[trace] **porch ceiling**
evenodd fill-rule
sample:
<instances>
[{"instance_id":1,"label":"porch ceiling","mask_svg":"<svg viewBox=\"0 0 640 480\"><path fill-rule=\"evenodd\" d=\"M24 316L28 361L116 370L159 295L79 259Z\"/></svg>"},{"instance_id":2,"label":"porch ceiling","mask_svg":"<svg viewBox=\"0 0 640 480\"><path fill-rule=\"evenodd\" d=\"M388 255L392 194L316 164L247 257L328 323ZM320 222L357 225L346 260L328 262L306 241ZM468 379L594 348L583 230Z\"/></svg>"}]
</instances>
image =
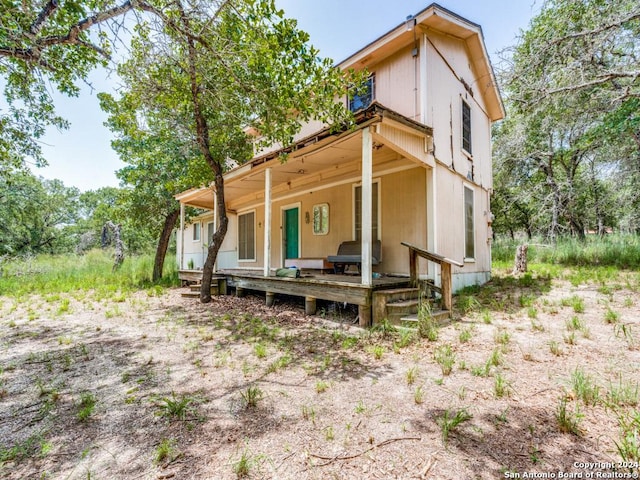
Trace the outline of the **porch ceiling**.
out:
<instances>
[{"instance_id":1,"label":"porch ceiling","mask_svg":"<svg viewBox=\"0 0 640 480\"><path fill-rule=\"evenodd\" d=\"M357 130L327 136L318 141L311 141L289 154L286 161L282 162L277 158L269 158L262 161L258 159L243 165L225 174L225 201L228 210L233 211L264 200L265 172L267 168L271 168L272 180L272 201L321 187L357 179L361 175L362 141L362 128L372 125L380 128L373 128L373 172L375 176L396 169L408 168L416 164L426 166L424 161L407 152L383 133L391 130L408 136L416 147L421 145L424 153L424 145L431 132L427 127L418 128L411 125L402 124L394 119L380 118L359 127ZM212 188L200 188L183 192L175 197L183 204L213 210L214 200Z\"/></svg>"}]
</instances>

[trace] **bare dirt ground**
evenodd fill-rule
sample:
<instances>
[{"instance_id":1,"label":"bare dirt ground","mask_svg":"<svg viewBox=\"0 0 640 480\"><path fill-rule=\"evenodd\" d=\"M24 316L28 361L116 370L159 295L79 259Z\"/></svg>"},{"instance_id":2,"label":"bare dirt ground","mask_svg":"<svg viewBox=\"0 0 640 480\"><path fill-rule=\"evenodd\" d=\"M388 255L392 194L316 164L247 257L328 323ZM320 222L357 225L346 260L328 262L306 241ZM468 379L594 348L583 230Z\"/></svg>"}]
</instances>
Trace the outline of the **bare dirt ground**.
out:
<instances>
[{"instance_id":1,"label":"bare dirt ground","mask_svg":"<svg viewBox=\"0 0 640 480\"><path fill-rule=\"evenodd\" d=\"M458 319L440 328L436 342L393 333L361 331L329 309L314 317L305 317L302 307L281 301L269 309L259 297L216 297L209 306L181 297L179 288L157 296L149 292L100 300L88 295L33 297L27 300L0 299L0 477L6 479L232 479L238 477L280 479L483 479L522 478L526 472L553 473L559 478L621 478L603 475L634 471L604 464L620 462L621 428L618 420L636 414L640 369L638 299L639 275L628 273L612 284L572 285L566 280L500 280L471 296L458 297ZM592 390L593 402L576 385L579 375ZM566 407L565 429L557 418L563 403ZM451 422L456 413L467 419L456 426ZM447 374L447 358L453 366Z\"/></svg>"}]
</instances>

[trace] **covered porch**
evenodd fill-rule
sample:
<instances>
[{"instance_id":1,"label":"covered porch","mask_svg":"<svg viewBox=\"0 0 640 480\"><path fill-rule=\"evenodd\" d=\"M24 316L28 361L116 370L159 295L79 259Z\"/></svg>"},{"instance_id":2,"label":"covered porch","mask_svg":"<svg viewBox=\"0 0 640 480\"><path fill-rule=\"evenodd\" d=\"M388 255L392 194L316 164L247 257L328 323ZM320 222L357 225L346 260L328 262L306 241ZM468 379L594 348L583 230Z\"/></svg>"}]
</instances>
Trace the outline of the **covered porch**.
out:
<instances>
[{"instance_id":1,"label":"covered porch","mask_svg":"<svg viewBox=\"0 0 640 480\"><path fill-rule=\"evenodd\" d=\"M425 262L417 272L411 270L407 251L400 242L409 242L429 249L435 242L435 161L432 154L432 132L430 128L375 103L359 114L354 128L338 132L325 128L298 141L288 149L276 149L230 171L224 176L226 213L230 220L227 247L221 248L216 267L218 273L225 274L236 288L266 292L268 303L270 295L280 293L305 297L311 304L314 298L351 303L359 306L361 323L370 324L374 292L408 287L411 273L419 279L437 281L438 268ZM325 264L328 257L336 255L341 244L347 242L359 244L360 263L357 275L322 275L317 271L310 277L285 279L274 276L277 269L292 265ZM188 272L183 260L185 241L184 207L188 205L212 210L214 222L218 216L214 209L216 192L208 187L184 192L176 197L181 203L181 227L178 257L182 276L197 276L197 271ZM376 260L374 246L381 250L381 258Z\"/></svg>"}]
</instances>

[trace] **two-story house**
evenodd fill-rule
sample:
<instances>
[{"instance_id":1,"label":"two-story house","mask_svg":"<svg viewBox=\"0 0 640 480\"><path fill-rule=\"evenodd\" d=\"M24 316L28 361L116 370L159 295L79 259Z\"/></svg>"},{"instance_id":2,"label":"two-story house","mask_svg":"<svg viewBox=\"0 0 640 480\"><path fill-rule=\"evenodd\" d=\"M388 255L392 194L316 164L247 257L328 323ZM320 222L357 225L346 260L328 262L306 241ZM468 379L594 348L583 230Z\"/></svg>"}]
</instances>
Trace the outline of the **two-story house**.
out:
<instances>
[{"instance_id":1,"label":"two-story house","mask_svg":"<svg viewBox=\"0 0 640 480\"><path fill-rule=\"evenodd\" d=\"M366 69L371 73L366 93L345 100L356 114L356 129L336 133L320 124L306 124L289 150L288 162L280 163L278 146L263 151L247 163L225 174L226 209L230 220L228 233L218 256L217 269L271 278L277 268L292 266L320 269L330 267L328 261L345 241L356 242L361 261L356 283L369 288L367 299L344 298L362 306L361 323L366 323L376 282L398 280L412 275L431 280L437 285L447 284L450 268L453 289L488 281L491 273L491 224L490 197L492 186L491 124L506 115L483 39L481 27L434 3L341 62L340 68ZM213 231L214 212L195 219L178 233L178 259L181 270L202 267L207 239ZM312 299L344 300L338 295L323 294L323 290L282 290L270 284L239 280L237 284L269 293L294 293ZM176 196L182 204L213 210L215 192L210 189L194 189ZM443 268L425 259L412 268L410 251L403 242L454 260Z\"/></svg>"}]
</instances>

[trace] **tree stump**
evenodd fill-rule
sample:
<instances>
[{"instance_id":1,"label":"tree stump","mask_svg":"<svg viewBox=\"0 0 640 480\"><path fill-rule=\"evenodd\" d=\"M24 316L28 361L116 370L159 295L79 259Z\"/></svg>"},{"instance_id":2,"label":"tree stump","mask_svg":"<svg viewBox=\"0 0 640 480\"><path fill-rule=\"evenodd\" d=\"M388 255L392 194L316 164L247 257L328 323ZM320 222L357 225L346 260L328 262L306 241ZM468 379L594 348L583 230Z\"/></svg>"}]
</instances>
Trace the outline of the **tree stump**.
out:
<instances>
[{"instance_id":1,"label":"tree stump","mask_svg":"<svg viewBox=\"0 0 640 480\"><path fill-rule=\"evenodd\" d=\"M525 273L527 270L527 255L528 245L524 244L518 246L516 250L514 266L512 273L514 275L518 273Z\"/></svg>"}]
</instances>

